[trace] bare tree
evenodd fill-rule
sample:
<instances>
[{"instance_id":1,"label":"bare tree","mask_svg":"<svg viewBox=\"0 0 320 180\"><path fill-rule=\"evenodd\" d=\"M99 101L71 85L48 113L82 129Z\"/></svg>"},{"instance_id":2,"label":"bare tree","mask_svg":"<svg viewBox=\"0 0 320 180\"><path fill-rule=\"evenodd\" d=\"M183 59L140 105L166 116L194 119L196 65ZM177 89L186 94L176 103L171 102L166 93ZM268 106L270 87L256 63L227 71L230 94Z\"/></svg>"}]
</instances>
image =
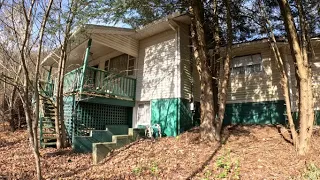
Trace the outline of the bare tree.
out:
<instances>
[{"instance_id":1,"label":"bare tree","mask_svg":"<svg viewBox=\"0 0 320 180\"><path fill-rule=\"evenodd\" d=\"M303 155L307 153L309 149L313 126L314 120L314 107L312 85L312 72L310 66L310 61L307 54L308 51L311 46L309 41L308 43L308 32L307 23L305 19L305 15L302 4L300 0L295 1L298 8L299 16L299 26L301 31L300 38L293 18L292 13L289 2L286 0L278 0L278 1L285 26L292 57L295 65L297 85L299 97L299 103L298 107L299 117L299 134L294 142L297 144L296 147L298 154Z\"/></svg>"},{"instance_id":2,"label":"bare tree","mask_svg":"<svg viewBox=\"0 0 320 180\"><path fill-rule=\"evenodd\" d=\"M72 26L73 28L75 16L78 12L79 1L77 0L73 0L69 2L67 18L66 18L63 22L61 17L63 14L61 11L59 14L59 19L58 23L64 27L63 30L62 35L63 33L62 40L60 46L60 56L58 64L58 72L57 81L58 79L56 86L57 88L56 95L55 108L56 106L55 117L55 126L57 137L57 141L56 145L57 149L64 148L66 147L66 133L64 124L64 120L63 97L63 84L64 80L65 66L67 58L67 48L71 34ZM61 9L62 7L62 0L59 4ZM63 24L65 20L66 24Z\"/></svg>"},{"instance_id":3,"label":"bare tree","mask_svg":"<svg viewBox=\"0 0 320 180\"><path fill-rule=\"evenodd\" d=\"M226 53L224 61L223 70L223 74L219 77L221 77L220 81L221 81L219 88L219 99L218 106L219 108L216 123L216 133L215 135L217 140L221 141L221 132L225 111L226 108L227 94L229 84L230 74L230 64L232 57L232 53L233 33L232 28L231 7L231 1L229 0L224 0L225 2L226 9L227 25L227 40Z\"/></svg>"},{"instance_id":4,"label":"bare tree","mask_svg":"<svg viewBox=\"0 0 320 180\"><path fill-rule=\"evenodd\" d=\"M52 30L55 32L48 38L51 41L56 43L56 49L58 53L58 59L57 63L58 65L56 78L57 80L55 86L55 95L56 99L55 104L55 127L57 140L56 145L58 149L66 147L68 143L67 138L64 122L63 95L64 94L63 90L64 76L66 69L66 63L68 56L70 52L70 45L72 42L71 36L75 28L79 28L91 19L97 18L104 13L98 9L102 7L99 7L104 3L101 1L92 1L72 0L68 1L60 0L55 2L55 7L54 16L51 16L53 24L51 24L52 29L57 27L59 28Z\"/></svg>"},{"instance_id":5,"label":"bare tree","mask_svg":"<svg viewBox=\"0 0 320 180\"><path fill-rule=\"evenodd\" d=\"M18 55L20 63L18 67L18 72L11 82L7 82L14 86L17 90L22 101L26 119L28 132L29 132L29 140L35 159L37 176L37 180L42 178L41 171L40 160L37 131L38 131L39 102L38 100L35 105L35 115L33 118L33 109L32 111L30 96L33 90L38 96L38 81L42 48L42 42L44 31L51 7L53 0L47 3L43 3L33 0L31 1L13 1L4 5L6 10L2 12L4 15L8 15L10 17L9 24L5 19L1 19L1 27L7 30L8 34L12 34L13 36L11 43L15 43L15 46L18 50ZM36 73L36 79L33 87L31 84L32 77L28 65L28 61L33 59L31 55L33 50L37 50ZM38 33L35 34L33 30L37 27L37 16L43 12L44 12ZM42 5L46 8L41 11ZM23 77L19 76L22 70Z\"/></svg>"},{"instance_id":6,"label":"bare tree","mask_svg":"<svg viewBox=\"0 0 320 180\"><path fill-rule=\"evenodd\" d=\"M203 0L191 0L191 5L189 9L191 16L191 35L193 50L193 54L196 61L196 66L199 73L201 90L200 102L201 116L200 114L201 122L200 128L201 130L201 138L204 140L214 141L215 137L215 128L213 123L215 116L214 102L212 73L209 67L207 53L206 41L204 31L204 15Z\"/></svg>"}]
</instances>

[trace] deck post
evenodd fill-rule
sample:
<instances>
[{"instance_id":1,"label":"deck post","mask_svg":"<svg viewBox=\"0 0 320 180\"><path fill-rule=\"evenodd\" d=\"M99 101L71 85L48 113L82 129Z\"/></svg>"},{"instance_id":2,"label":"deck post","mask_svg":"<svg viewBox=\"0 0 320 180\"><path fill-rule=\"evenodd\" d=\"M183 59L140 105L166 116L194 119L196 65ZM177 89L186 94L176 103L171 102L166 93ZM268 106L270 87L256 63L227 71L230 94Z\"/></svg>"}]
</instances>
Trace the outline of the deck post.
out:
<instances>
[{"instance_id":1,"label":"deck post","mask_svg":"<svg viewBox=\"0 0 320 180\"><path fill-rule=\"evenodd\" d=\"M80 95L83 91L84 82L85 76L86 68L88 64L89 54L90 56L90 50L92 41L91 37L88 41L88 42L85 55L84 61L83 65L81 78L80 85Z\"/></svg>"},{"instance_id":2,"label":"deck post","mask_svg":"<svg viewBox=\"0 0 320 180\"><path fill-rule=\"evenodd\" d=\"M52 66L50 66L50 68L48 72L47 82L50 82L52 70Z\"/></svg>"},{"instance_id":3,"label":"deck post","mask_svg":"<svg viewBox=\"0 0 320 180\"><path fill-rule=\"evenodd\" d=\"M45 87L47 92L50 92L50 94L53 89L50 83L51 79L52 67L51 65L50 68L48 72L47 80L46 87Z\"/></svg>"}]
</instances>

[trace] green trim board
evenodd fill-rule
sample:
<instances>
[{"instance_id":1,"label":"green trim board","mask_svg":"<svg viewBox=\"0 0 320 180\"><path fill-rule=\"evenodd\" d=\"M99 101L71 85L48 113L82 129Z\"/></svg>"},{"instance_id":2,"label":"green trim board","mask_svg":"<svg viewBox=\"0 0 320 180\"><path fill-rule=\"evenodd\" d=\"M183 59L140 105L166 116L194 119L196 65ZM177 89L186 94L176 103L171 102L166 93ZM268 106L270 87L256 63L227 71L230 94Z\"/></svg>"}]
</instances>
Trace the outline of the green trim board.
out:
<instances>
[{"instance_id":1,"label":"green trim board","mask_svg":"<svg viewBox=\"0 0 320 180\"><path fill-rule=\"evenodd\" d=\"M102 104L113 105L129 107L133 107L135 106L135 102L133 101L120 99L110 98L95 96L81 94L78 99L78 101L92 103Z\"/></svg>"}]
</instances>

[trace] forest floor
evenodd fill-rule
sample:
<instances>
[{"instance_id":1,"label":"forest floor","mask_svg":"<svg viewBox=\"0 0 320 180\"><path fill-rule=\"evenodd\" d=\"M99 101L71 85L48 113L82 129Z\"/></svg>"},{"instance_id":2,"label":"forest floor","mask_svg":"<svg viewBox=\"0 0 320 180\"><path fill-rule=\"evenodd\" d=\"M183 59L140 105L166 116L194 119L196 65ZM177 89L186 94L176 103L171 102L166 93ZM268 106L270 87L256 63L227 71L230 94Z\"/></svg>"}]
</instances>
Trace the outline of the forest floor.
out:
<instances>
[{"instance_id":1,"label":"forest floor","mask_svg":"<svg viewBox=\"0 0 320 180\"><path fill-rule=\"evenodd\" d=\"M313 180L320 172L320 148L320 135L316 132L313 137L312 142L312 147L310 153L304 157L297 156L292 145L283 139L279 133L277 128L272 126L236 126L226 128L224 132L225 142L220 145L216 143L208 144L199 141L199 130L195 128L176 137L168 137L157 139L154 143L150 140L140 140L113 152L102 162L97 165L93 165L91 154L78 154L74 153L69 149L58 151L53 148L40 149L43 173L44 179L149 179L256 179L303 179L308 175ZM13 133L6 131L0 132L0 179L33 179L35 174L33 156L30 150L26 130L21 130Z\"/></svg>"}]
</instances>

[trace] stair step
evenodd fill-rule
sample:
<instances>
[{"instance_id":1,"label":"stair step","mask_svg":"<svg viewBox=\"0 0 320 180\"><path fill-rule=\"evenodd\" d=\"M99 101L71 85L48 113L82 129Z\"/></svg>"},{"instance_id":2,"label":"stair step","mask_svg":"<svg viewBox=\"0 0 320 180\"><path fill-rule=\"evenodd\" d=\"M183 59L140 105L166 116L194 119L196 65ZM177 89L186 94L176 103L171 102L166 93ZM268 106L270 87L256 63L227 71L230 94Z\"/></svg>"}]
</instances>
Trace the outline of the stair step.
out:
<instances>
[{"instance_id":1,"label":"stair step","mask_svg":"<svg viewBox=\"0 0 320 180\"><path fill-rule=\"evenodd\" d=\"M54 106L47 106L43 108L46 110L54 110L55 109Z\"/></svg>"},{"instance_id":2,"label":"stair step","mask_svg":"<svg viewBox=\"0 0 320 180\"><path fill-rule=\"evenodd\" d=\"M42 135L45 136L55 136L56 134L56 132L54 131L46 131L42 132Z\"/></svg>"},{"instance_id":3,"label":"stair step","mask_svg":"<svg viewBox=\"0 0 320 180\"><path fill-rule=\"evenodd\" d=\"M54 120L50 121L46 120L48 121L42 121L43 124L53 124L54 126L55 121Z\"/></svg>"},{"instance_id":4,"label":"stair step","mask_svg":"<svg viewBox=\"0 0 320 180\"><path fill-rule=\"evenodd\" d=\"M45 136L48 135L55 135L57 133L55 132L45 132L41 133Z\"/></svg>"},{"instance_id":5,"label":"stair step","mask_svg":"<svg viewBox=\"0 0 320 180\"><path fill-rule=\"evenodd\" d=\"M45 103L52 104L55 102L53 100L47 99L43 99L44 104Z\"/></svg>"},{"instance_id":6,"label":"stair step","mask_svg":"<svg viewBox=\"0 0 320 180\"><path fill-rule=\"evenodd\" d=\"M46 113L51 113L56 111L53 109L44 109L45 114Z\"/></svg>"},{"instance_id":7,"label":"stair step","mask_svg":"<svg viewBox=\"0 0 320 180\"><path fill-rule=\"evenodd\" d=\"M43 130L43 132L54 132L55 130L55 128L53 127L47 128L49 127L44 127Z\"/></svg>"},{"instance_id":8,"label":"stair step","mask_svg":"<svg viewBox=\"0 0 320 180\"><path fill-rule=\"evenodd\" d=\"M45 120L47 121L43 121L41 122L45 125L49 125L47 124L51 125L54 125L55 123L55 121L51 121Z\"/></svg>"},{"instance_id":9,"label":"stair step","mask_svg":"<svg viewBox=\"0 0 320 180\"><path fill-rule=\"evenodd\" d=\"M44 129L54 129L56 127L53 125L49 125L47 124L41 127Z\"/></svg>"},{"instance_id":10,"label":"stair step","mask_svg":"<svg viewBox=\"0 0 320 180\"><path fill-rule=\"evenodd\" d=\"M53 104L49 102L43 102L44 106L47 107L54 107L54 104Z\"/></svg>"},{"instance_id":11,"label":"stair step","mask_svg":"<svg viewBox=\"0 0 320 180\"><path fill-rule=\"evenodd\" d=\"M54 118L46 116L42 117L47 120L51 120L49 121L53 120L54 122Z\"/></svg>"},{"instance_id":12,"label":"stair step","mask_svg":"<svg viewBox=\"0 0 320 180\"><path fill-rule=\"evenodd\" d=\"M53 112L49 113L44 113L44 116L47 117L55 117L55 113Z\"/></svg>"},{"instance_id":13,"label":"stair step","mask_svg":"<svg viewBox=\"0 0 320 180\"><path fill-rule=\"evenodd\" d=\"M56 140L58 138L55 136L43 136L43 139L50 140Z\"/></svg>"},{"instance_id":14,"label":"stair step","mask_svg":"<svg viewBox=\"0 0 320 180\"><path fill-rule=\"evenodd\" d=\"M43 142L42 144L44 147L49 146L56 145L56 142Z\"/></svg>"},{"instance_id":15,"label":"stair step","mask_svg":"<svg viewBox=\"0 0 320 180\"><path fill-rule=\"evenodd\" d=\"M49 132L50 133L55 131L55 129L53 128L43 128L43 132Z\"/></svg>"}]
</instances>

